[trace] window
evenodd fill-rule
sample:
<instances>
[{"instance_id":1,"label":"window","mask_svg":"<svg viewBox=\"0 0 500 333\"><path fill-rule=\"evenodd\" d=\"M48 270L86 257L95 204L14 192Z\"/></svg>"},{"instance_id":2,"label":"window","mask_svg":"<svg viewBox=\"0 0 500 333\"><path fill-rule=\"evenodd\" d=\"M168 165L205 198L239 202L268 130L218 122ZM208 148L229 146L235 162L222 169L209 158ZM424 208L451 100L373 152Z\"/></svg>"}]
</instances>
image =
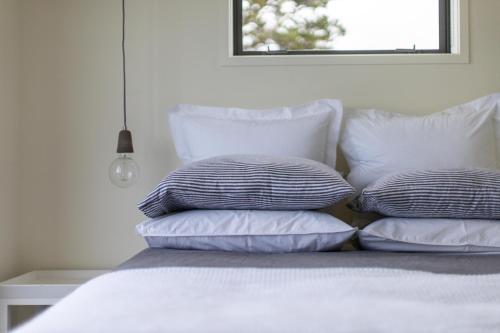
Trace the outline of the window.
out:
<instances>
[{"instance_id":1,"label":"window","mask_svg":"<svg viewBox=\"0 0 500 333\"><path fill-rule=\"evenodd\" d=\"M442 54L451 53L451 21L450 0L233 0L233 56L258 55L361 54L375 54L438 53Z\"/></svg>"}]
</instances>

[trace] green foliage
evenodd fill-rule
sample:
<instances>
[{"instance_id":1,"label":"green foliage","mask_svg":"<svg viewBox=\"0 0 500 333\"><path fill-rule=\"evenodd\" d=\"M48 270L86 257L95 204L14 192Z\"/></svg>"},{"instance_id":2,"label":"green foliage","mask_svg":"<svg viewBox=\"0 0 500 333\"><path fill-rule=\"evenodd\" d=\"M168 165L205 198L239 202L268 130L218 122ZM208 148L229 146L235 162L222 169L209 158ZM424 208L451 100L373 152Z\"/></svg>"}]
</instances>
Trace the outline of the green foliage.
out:
<instances>
[{"instance_id":1,"label":"green foliage","mask_svg":"<svg viewBox=\"0 0 500 333\"><path fill-rule=\"evenodd\" d=\"M243 39L244 49L248 51L255 50L267 50L268 46L272 50L285 50L332 49L335 37L344 35L346 31L336 19L331 19L327 14L326 8L329 2L335 0L243 0Z\"/></svg>"}]
</instances>

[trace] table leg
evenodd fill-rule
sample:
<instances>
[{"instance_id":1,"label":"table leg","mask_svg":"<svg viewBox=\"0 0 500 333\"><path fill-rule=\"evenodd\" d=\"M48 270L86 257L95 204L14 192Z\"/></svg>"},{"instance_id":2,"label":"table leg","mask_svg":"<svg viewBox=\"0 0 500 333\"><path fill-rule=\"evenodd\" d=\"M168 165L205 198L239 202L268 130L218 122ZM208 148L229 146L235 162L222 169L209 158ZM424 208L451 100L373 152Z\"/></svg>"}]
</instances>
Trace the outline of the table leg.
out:
<instances>
[{"instance_id":1,"label":"table leg","mask_svg":"<svg viewBox=\"0 0 500 333\"><path fill-rule=\"evenodd\" d=\"M9 331L10 327L10 320L9 307L7 303L5 302L0 301L0 333L6 333Z\"/></svg>"}]
</instances>

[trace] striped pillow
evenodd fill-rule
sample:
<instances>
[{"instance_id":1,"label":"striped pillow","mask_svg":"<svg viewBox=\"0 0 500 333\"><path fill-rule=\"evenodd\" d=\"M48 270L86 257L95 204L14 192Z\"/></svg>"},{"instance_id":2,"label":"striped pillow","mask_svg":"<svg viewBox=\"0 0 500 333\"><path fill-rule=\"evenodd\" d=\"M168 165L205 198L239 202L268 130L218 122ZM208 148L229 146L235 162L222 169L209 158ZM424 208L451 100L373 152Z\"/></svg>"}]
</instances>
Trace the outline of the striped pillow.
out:
<instances>
[{"instance_id":1,"label":"striped pillow","mask_svg":"<svg viewBox=\"0 0 500 333\"><path fill-rule=\"evenodd\" d=\"M359 208L365 212L377 212L386 216L401 217L467 218L488 219L500 219L500 171L487 169L456 169L446 170L437 170L417 171L401 174L390 175L382 178L363 190L358 200Z\"/></svg>"},{"instance_id":2,"label":"striped pillow","mask_svg":"<svg viewBox=\"0 0 500 333\"><path fill-rule=\"evenodd\" d=\"M189 164L175 171L165 178L139 205L139 209L148 217L157 217L171 212L190 209L236 209L259 210L300 210L325 208L352 194L354 190L336 171L328 166L318 162L306 159L291 157L276 157L261 155L231 155L211 158Z\"/></svg>"}]
</instances>

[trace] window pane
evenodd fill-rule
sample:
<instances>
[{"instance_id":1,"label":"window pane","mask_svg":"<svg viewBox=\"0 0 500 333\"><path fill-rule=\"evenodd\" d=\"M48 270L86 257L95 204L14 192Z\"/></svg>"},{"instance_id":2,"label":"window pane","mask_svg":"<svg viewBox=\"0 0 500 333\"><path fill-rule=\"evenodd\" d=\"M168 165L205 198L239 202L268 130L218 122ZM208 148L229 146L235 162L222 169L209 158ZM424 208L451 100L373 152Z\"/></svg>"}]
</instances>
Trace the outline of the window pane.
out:
<instances>
[{"instance_id":1,"label":"window pane","mask_svg":"<svg viewBox=\"0 0 500 333\"><path fill-rule=\"evenodd\" d=\"M410 49L415 45L418 50L439 50L439 0L242 0L243 19L242 26L243 51L310 50L337 50L341 51Z\"/></svg>"}]
</instances>

